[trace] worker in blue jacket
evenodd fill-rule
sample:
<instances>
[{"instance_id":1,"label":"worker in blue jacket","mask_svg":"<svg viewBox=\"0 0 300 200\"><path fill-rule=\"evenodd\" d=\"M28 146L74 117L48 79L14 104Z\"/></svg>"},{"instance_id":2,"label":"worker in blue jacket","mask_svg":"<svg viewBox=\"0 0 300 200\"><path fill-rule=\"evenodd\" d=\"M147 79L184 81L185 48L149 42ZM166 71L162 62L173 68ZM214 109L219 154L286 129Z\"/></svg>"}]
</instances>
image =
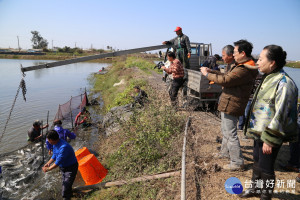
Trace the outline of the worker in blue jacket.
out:
<instances>
[{"instance_id":1,"label":"worker in blue jacket","mask_svg":"<svg viewBox=\"0 0 300 200\"><path fill-rule=\"evenodd\" d=\"M63 199L68 200L70 200L72 196L72 186L77 174L78 168L78 163L76 158L75 153L71 145L69 144L64 140L59 138L59 134L54 130L52 130L48 132L47 137L48 141L52 146L53 144L53 154L51 158L42 168L42 169L45 173L50 171L55 168L59 167L62 174L62 195Z\"/></svg>"},{"instance_id":2,"label":"worker in blue jacket","mask_svg":"<svg viewBox=\"0 0 300 200\"><path fill-rule=\"evenodd\" d=\"M63 129L62 125L62 121L60 120L56 120L52 123L54 124L54 129L58 134L60 139L62 139L66 141L67 141L68 137L70 139L74 139L76 138L76 134L67 129ZM47 138L46 140L46 144L48 151L49 155L51 154L53 149L53 145L50 144Z\"/></svg>"}]
</instances>

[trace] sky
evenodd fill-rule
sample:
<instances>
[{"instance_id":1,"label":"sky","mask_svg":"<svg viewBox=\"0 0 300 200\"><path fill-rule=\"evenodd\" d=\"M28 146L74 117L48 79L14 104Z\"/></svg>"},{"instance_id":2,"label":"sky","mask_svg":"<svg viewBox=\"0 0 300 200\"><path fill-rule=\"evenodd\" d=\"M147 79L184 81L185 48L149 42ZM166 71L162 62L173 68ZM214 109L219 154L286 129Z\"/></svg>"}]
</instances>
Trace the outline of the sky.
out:
<instances>
[{"instance_id":1,"label":"sky","mask_svg":"<svg viewBox=\"0 0 300 200\"><path fill-rule=\"evenodd\" d=\"M74 48L75 46L85 49L89 48L104 49L108 46L118 49L128 49L159 45L164 41L176 37L174 30L177 26L182 27L183 33L189 36L191 42L212 43L213 54L221 54L222 47L244 38L252 43L254 47L252 54L256 55L260 53L264 46L271 44L281 45L287 53L287 60L300 60L300 0L252 0L248 1L238 0L132 0L31 0L0 0L0 48L18 48L17 35L19 39L21 49L32 49L31 36L31 31L38 31L42 37L49 42L48 48L67 46Z\"/></svg>"}]
</instances>

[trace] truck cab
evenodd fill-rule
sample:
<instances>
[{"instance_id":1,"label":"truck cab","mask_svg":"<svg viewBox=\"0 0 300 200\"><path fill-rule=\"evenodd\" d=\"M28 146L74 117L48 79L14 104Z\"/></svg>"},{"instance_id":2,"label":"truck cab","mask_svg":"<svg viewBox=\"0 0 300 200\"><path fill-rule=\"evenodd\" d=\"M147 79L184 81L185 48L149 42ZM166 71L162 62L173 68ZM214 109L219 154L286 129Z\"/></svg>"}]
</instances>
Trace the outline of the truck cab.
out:
<instances>
[{"instance_id":1,"label":"truck cab","mask_svg":"<svg viewBox=\"0 0 300 200\"><path fill-rule=\"evenodd\" d=\"M212 45L210 44L198 43L192 42L191 44L190 42L191 48L191 56L189 60L190 65L190 69L193 70L199 71L200 70L200 66L203 64L207 57L208 56L212 55Z\"/></svg>"}]
</instances>

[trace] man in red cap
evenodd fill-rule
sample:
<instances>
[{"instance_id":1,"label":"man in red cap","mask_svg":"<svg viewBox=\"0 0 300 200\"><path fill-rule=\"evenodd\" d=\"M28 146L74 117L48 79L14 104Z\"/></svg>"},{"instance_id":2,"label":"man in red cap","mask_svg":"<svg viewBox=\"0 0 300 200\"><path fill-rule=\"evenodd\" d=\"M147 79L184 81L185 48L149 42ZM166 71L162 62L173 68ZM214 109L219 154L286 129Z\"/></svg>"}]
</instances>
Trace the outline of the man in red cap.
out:
<instances>
[{"instance_id":1,"label":"man in red cap","mask_svg":"<svg viewBox=\"0 0 300 200\"><path fill-rule=\"evenodd\" d=\"M191 49L189 37L183 34L182 32L182 28L180 27L176 27L175 31L177 35L178 36L174 38L169 41L164 41L163 44L172 45L174 49L176 54L176 58L183 64L183 67L189 69L190 67L189 63L189 59L191 55ZM188 79L187 74L186 72L184 75L183 81L184 79L183 88L183 95L185 100L186 100L187 92L187 83Z\"/></svg>"},{"instance_id":2,"label":"man in red cap","mask_svg":"<svg viewBox=\"0 0 300 200\"><path fill-rule=\"evenodd\" d=\"M191 50L189 37L183 34L182 32L182 28L180 27L176 27L175 31L177 35L178 36L173 39L168 41L164 41L163 44L166 44L173 45L176 55L176 58L180 60L184 67L185 68L190 69L188 57L189 58L191 54Z\"/></svg>"}]
</instances>

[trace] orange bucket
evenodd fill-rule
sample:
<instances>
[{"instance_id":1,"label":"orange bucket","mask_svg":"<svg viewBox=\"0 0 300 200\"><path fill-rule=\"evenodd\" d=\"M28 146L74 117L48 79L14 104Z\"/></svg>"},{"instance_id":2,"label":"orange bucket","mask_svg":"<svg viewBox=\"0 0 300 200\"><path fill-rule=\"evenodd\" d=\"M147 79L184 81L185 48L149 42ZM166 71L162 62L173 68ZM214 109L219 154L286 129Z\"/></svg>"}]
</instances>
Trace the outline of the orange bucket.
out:
<instances>
[{"instance_id":1,"label":"orange bucket","mask_svg":"<svg viewBox=\"0 0 300 200\"><path fill-rule=\"evenodd\" d=\"M79 162L79 170L84 181L85 181L86 185L91 185L99 183L104 179L107 174L108 171L107 171L93 154L89 154L81 159Z\"/></svg>"},{"instance_id":2,"label":"orange bucket","mask_svg":"<svg viewBox=\"0 0 300 200\"><path fill-rule=\"evenodd\" d=\"M87 148L86 147L82 147L84 148L79 149L75 152L75 156L76 156L78 163L79 161L80 160L87 155L91 154Z\"/></svg>"}]
</instances>

